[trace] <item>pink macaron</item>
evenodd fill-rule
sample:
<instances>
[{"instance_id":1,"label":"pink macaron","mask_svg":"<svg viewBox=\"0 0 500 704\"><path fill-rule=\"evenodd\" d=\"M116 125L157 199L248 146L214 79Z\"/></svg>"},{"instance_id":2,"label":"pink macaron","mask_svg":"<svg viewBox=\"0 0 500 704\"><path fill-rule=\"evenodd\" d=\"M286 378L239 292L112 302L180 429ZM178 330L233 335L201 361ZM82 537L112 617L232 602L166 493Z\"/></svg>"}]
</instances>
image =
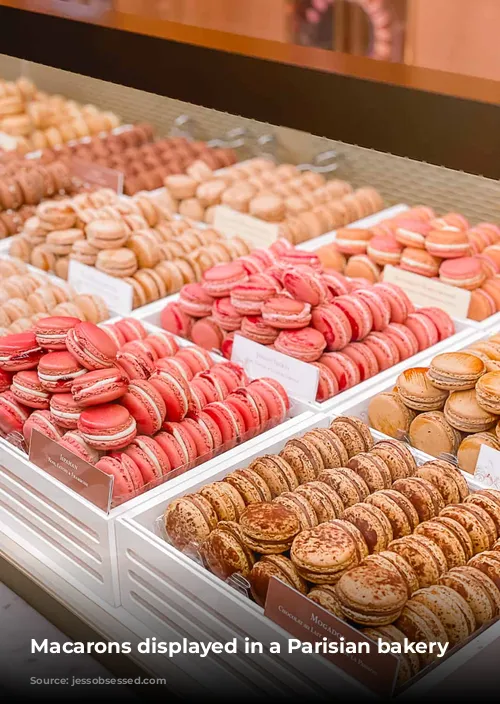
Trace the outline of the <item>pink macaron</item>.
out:
<instances>
[{"instance_id":1,"label":"pink macaron","mask_svg":"<svg viewBox=\"0 0 500 704\"><path fill-rule=\"evenodd\" d=\"M147 337L148 333L145 327L139 320L130 317L126 317L115 323L115 327L121 332L124 337L126 342L129 342L133 340L144 339Z\"/></svg>"},{"instance_id":2,"label":"pink macaron","mask_svg":"<svg viewBox=\"0 0 500 704\"><path fill-rule=\"evenodd\" d=\"M129 456L137 465L144 481L145 487L150 488L148 485L153 485L161 480L164 475L168 475L171 468L170 463L167 456L159 444L153 438L142 435L136 437L125 450L125 454Z\"/></svg>"},{"instance_id":3,"label":"pink macaron","mask_svg":"<svg viewBox=\"0 0 500 704\"><path fill-rule=\"evenodd\" d=\"M430 254L441 259L453 259L470 255L470 248L469 239L466 231L432 230L428 235L425 242L425 247Z\"/></svg>"},{"instance_id":4,"label":"pink macaron","mask_svg":"<svg viewBox=\"0 0 500 704\"><path fill-rule=\"evenodd\" d=\"M126 454L122 453L119 457L104 456L95 465L97 469L113 477L113 499L116 505L137 495L140 491L144 489L144 480L139 468L133 459Z\"/></svg>"},{"instance_id":5,"label":"pink macaron","mask_svg":"<svg viewBox=\"0 0 500 704\"><path fill-rule=\"evenodd\" d=\"M326 270L322 275L322 279L327 286L332 297L342 296L348 294L350 290L349 282L347 278L338 272L331 270Z\"/></svg>"},{"instance_id":6,"label":"pink macaron","mask_svg":"<svg viewBox=\"0 0 500 704\"><path fill-rule=\"evenodd\" d=\"M106 369L96 370L88 373L73 382L71 392L76 403L83 407L93 406L112 402L122 397L127 391L129 384L129 378L119 367L112 367Z\"/></svg>"},{"instance_id":7,"label":"pink macaron","mask_svg":"<svg viewBox=\"0 0 500 704\"><path fill-rule=\"evenodd\" d=\"M388 335L382 332L372 332L365 338L364 343L373 353L377 360L380 371L384 371L400 362L400 357L398 348L393 339Z\"/></svg>"},{"instance_id":8,"label":"pink macaron","mask_svg":"<svg viewBox=\"0 0 500 704\"><path fill-rule=\"evenodd\" d=\"M345 254L354 255L366 253L368 243L372 237L371 231L367 229L351 228L344 228L337 231L335 240L335 244L339 252Z\"/></svg>"},{"instance_id":9,"label":"pink macaron","mask_svg":"<svg viewBox=\"0 0 500 704\"><path fill-rule=\"evenodd\" d=\"M70 392L72 385L76 379L88 374L87 369L80 365L76 358L67 351L57 351L51 352L43 356L38 365L38 376L44 390L54 393L61 393Z\"/></svg>"},{"instance_id":10,"label":"pink macaron","mask_svg":"<svg viewBox=\"0 0 500 704\"><path fill-rule=\"evenodd\" d=\"M113 366L118 350L116 346L109 336L96 325L89 322L80 322L68 331L66 339L66 345L67 349L82 366L89 370L95 370Z\"/></svg>"},{"instance_id":11,"label":"pink macaron","mask_svg":"<svg viewBox=\"0 0 500 704\"><path fill-rule=\"evenodd\" d=\"M155 352L158 358L170 357L174 355L178 352L179 348L177 341L173 335L165 331L159 331L149 334L143 341L143 343Z\"/></svg>"},{"instance_id":12,"label":"pink macaron","mask_svg":"<svg viewBox=\"0 0 500 704\"><path fill-rule=\"evenodd\" d=\"M225 333L221 347L220 351L223 357L228 360L232 359L232 354L234 343L234 338L235 332Z\"/></svg>"},{"instance_id":13,"label":"pink macaron","mask_svg":"<svg viewBox=\"0 0 500 704\"><path fill-rule=\"evenodd\" d=\"M0 432L7 436L11 433L23 431L23 427L30 414L31 410L20 403L11 391L6 391L0 394Z\"/></svg>"},{"instance_id":14,"label":"pink macaron","mask_svg":"<svg viewBox=\"0 0 500 704\"><path fill-rule=\"evenodd\" d=\"M437 276L441 260L428 252L424 249L420 249L413 247L406 247L401 254L400 268L404 270L430 278Z\"/></svg>"},{"instance_id":15,"label":"pink macaron","mask_svg":"<svg viewBox=\"0 0 500 704\"><path fill-rule=\"evenodd\" d=\"M338 394L339 390L338 382L336 377L329 367L318 362L314 362L313 365L318 369L319 373L318 388L316 396L316 402L323 402Z\"/></svg>"},{"instance_id":16,"label":"pink macaron","mask_svg":"<svg viewBox=\"0 0 500 704\"><path fill-rule=\"evenodd\" d=\"M382 282L374 285L373 290L381 295L389 307L390 315L390 322L401 324L404 323L410 311L408 304L408 299L400 287L395 286ZM413 306L411 306L411 310L413 310Z\"/></svg>"},{"instance_id":17,"label":"pink macaron","mask_svg":"<svg viewBox=\"0 0 500 704\"><path fill-rule=\"evenodd\" d=\"M360 380L364 381L376 375L380 370L376 355L375 355L370 347L364 343L360 342L354 342L345 347L342 353L351 358L358 368L360 373Z\"/></svg>"},{"instance_id":18,"label":"pink macaron","mask_svg":"<svg viewBox=\"0 0 500 704\"><path fill-rule=\"evenodd\" d=\"M264 401L267 407L269 418L281 422L285 419L290 408L290 400L286 391L282 385L274 379L262 377L250 383L248 389L258 394Z\"/></svg>"},{"instance_id":19,"label":"pink macaron","mask_svg":"<svg viewBox=\"0 0 500 704\"><path fill-rule=\"evenodd\" d=\"M16 399L23 405L34 409L47 410L49 406L50 393L44 388L40 380L36 371L32 370L17 372L12 379L11 390Z\"/></svg>"},{"instance_id":20,"label":"pink macaron","mask_svg":"<svg viewBox=\"0 0 500 704\"><path fill-rule=\"evenodd\" d=\"M201 284L197 283L193 283L183 286L179 294L178 304L181 310L188 315L194 318L206 317L210 315L212 310L212 305L214 301L213 297L207 292Z\"/></svg>"},{"instance_id":21,"label":"pink macaron","mask_svg":"<svg viewBox=\"0 0 500 704\"><path fill-rule=\"evenodd\" d=\"M224 297L229 296L233 288L246 282L248 278L248 274L240 260L226 264L218 265L204 272L203 277L202 286L207 293L214 298Z\"/></svg>"},{"instance_id":22,"label":"pink macaron","mask_svg":"<svg viewBox=\"0 0 500 704\"><path fill-rule=\"evenodd\" d=\"M261 309L264 302L276 295L279 289L278 284L272 276L268 276L264 274L257 274L250 277L247 282L232 289L230 297L231 302L235 310L242 316L247 316L260 315Z\"/></svg>"},{"instance_id":23,"label":"pink macaron","mask_svg":"<svg viewBox=\"0 0 500 704\"><path fill-rule=\"evenodd\" d=\"M311 307L309 303L301 302L285 296L277 296L270 299L263 304L261 313L263 321L270 326L279 329L290 330L303 328L310 324L311 318Z\"/></svg>"},{"instance_id":24,"label":"pink macaron","mask_svg":"<svg viewBox=\"0 0 500 704\"><path fill-rule=\"evenodd\" d=\"M418 312L409 315L405 323L406 327L412 331L417 339L419 351L422 351L436 344L439 340L439 335L435 323L427 316Z\"/></svg>"},{"instance_id":25,"label":"pink macaron","mask_svg":"<svg viewBox=\"0 0 500 704\"><path fill-rule=\"evenodd\" d=\"M39 320L36 324L34 330L38 344L44 349L52 351L62 350L66 350L66 337L69 330L81 321L76 317L54 316Z\"/></svg>"},{"instance_id":26,"label":"pink macaron","mask_svg":"<svg viewBox=\"0 0 500 704\"><path fill-rule=\"evenodd\" d=\"M447 312L439 308L433 307L419 308L419 313L428 317L434 324L438 332L439 341L443 341L451 336L455 333L455 325L453 320Z\"/></svg>"},{"instance_id":27,"label":"pink macaron","mask_svg":"<svg viewBox=\"0 0 500 704\"><path fill-rule=\"evenodd\" d=\"M74 454L90 464L95 465L101 457L102 453L101 451L89 445L86 441L82 433L76 430L68 430L59 441L59 445L69 450Z\"/></svg>"},{"instance_id":28,"label":"pink macaron","mask_svg":"<svg viewBox=\"0 0 500 704\"><path fill-rule=\"evenodd\" d=\"M311 327L307 327L299 330L282 330L275 342L274 346L277 351L305 362L310 362L317 361L325 349L327 344L324 335L319 331Z\"/></svg>"},{"instance_id":29,"label":"pink macaron","mask_svg":"<svg viewBox=\"0 0 500 704\"><path fill-rule=\"evenodd\" d=\"M239 412L244 421L245 429L245 437L253 436L259 429L261 423L259 410L254 398L246 388L241 388L229 395L226 400L226 405Z\"/></svg>"},{"instance_id":30,"label":"pink macaron","mask_svg":"<svg viewBox=\"0 0 500 704\"><path fill-rule=\"evenodd\" d=\"M312 314L311 326L322 334L326 341L326 348L330 351L340 350L348 344L352 338L352 329L348 318L341 308L331 305L322 305L313 309Z\"/></svg>"},{"instance_id":31,"label":"pink macaron","mask_svg":"<svg viewBox=\"0 0 500 704\"><path fill-rule=\"evenodd\" d=\"M53 394L50 400L50 411L54 420L61 428L68 429L76 429L78 426L78 420L84 408L75 401L71 393L65 393L63 394Z\"/></svg>"},{"instance_id":32,"label":"pink macaron","mask_svg":"<svg viewBox=\"0 0 500 704\"><path fill-rule=\"evenodd\" d=\"M103 331L108 335L115 344L118 350L127 342L125 337L121 331L113 324L106 324L100 326Z\"/></svg>"},{"instance_id":33,"label":"pink macaron","mask_svg":"<svg viewBox=\"0 0 500 704\"><path fill-rule=\"evenodd\" d=\"M163 329L175 335L186 338L190 338L191 329L195 319L183 311L178 302L171 302L163 309L160 315L160 322Z\"/></svg>"},{"instance_id":34,"label":"pink macaron","mask_svg":"<svg viewBox=\"0 0 500 704\"><path fill-rule=\"evenodd\" d=\"M162 358L156 361L155 366L155 371L163 370L172 374L176 377L180 376L189 382L193 379L194 375L188 364L182 359L178 359L175 357L169 357L165 358Z\"/></svg>"},{"instance_id":35,"label":"pink macaron","mask_svg":"<svg viewBox=\"0 0 500 704\"><path fill-rule=\"evenodd\" d=\"M0 337L0 368L6 371L13 372L28 370L36 368L43 354L42 349L36 339L34 332L29 331L27 332Z\"/></svg>"},{"instance_id":36,"label":"pink macaron","mask_svg":"<svg viewBox=\"0 0 500 704\"><path fill-rule=\"evenodd\" d=\"M242 319L241 331L240 331L243 336L255 342L265 345L273 344L279 333L279 329L266 323L261 316L249 316Z\"/></svg>"},{"instance_id":37,"label":"pink macaron","mask_svg":"<svg viewBox=\"0 0 500 704\"><path fill-rule=\"evenodd\" d=\"M206 349L198 346L191 346L187 347L183 347L176 355L175 360L181 360L188 365L194 375L202 371L209 370L214 364L212 357Z\"/></svg>"},{"instance_id":38,"label":"pink macaron","mask_svg":"<svg viewBox=\"0 0 500 704\"><path fill-rule=\"evenodd\" d=\"M432 228L428 223L421 220L409 218L401 218L397 221L394 233L395 239L401 246L425 250L425 244L426 238ZM401 259L401 251L399 255Z\"/></svg>"},{"instance_id":39,"label":"pink macaron","mask_svg":"<svg viewBox=\"0 0 500 704\"><path fill-rule=\"evenodd\" d=\"M357 341L361 340L369 334L373 326L373 317L370 308L366 302L358 296L349 294L345 296L340 296L333 300L331 305L341 310L347 318L350 324L352 332L352 340Z\"/></svg>"},{"instance_id":40,"label":"pink macaron","mask_svg":"<svg viewBox=\"0 0 500 704\"><path fill-rule=\"evenodd\" d=\"M320 274L310 267L304 266L291 268L286 271L283 278L283 286L293 297L296 300L308 303L312 306L317 306L328 301L331 297L329 289L326 283Z\"/></svg>"},{"instance_id":41,"label":"pink macaron","mask_svg":"<svg viewBox=\"0 0 500 704\"><path fill-rule=\"evenodd\" d=\"M401 257L401 253L403 249L402 245L391 235L378 235L373 237L368 244L367 253L371 260L380 266L391 265L395 265L399 264Z\"/></svg>"},{"instance_id":42,"label":"pink macaron","mask_svg":"<svg viewBox=\"0 0 500 704\"><path fill-rule=\"evenodd\" d=\"M208 415L215 423L219 428L222 438L223 446L228 449L236 444L237 440L243 436L245 432L245 423L240 413L235 407L231 407L222 402L215 402L207 405L204 410L204 414Z\"/></svg>"},{"instance_id":43,"label":"pink macaron","mask_svg":"<svg viewBox=\"0 0 500 704\"><path fill-rule=\"evenodd\" d=\"M163 425L162 431L171 435L175 438L182 449L185 459L185 464L189 467L193 465L198 456L197 447L193 434L193 432L184 421L178 422L174 422L166 421Z\"/></svg>"},{"instance_id":44,"label":"pink macaron","mask_svg":"<svg viewBox=\"0 0 500 704\"><path fill-rule=\"evenodd\" d=\"M50 412L46 410L35 410L24 423L22 431L24 436L25 441L28 447L30 443L32 430L35 429L51 439L57 441L62 437L62 432L55 422L54 418Z\"/></svg>"},{"instance_id":45,"label":"pink macaron","mask_svg":"<svg viewBox=\"0 0 500 704\"><path fill-rule=\"evenodd\" d=\"M201 372L195 376L190 385L192 387L197 382L202 382L201 388L205 397L208 402L221 401L225 399L229 393L229 390L223 378L219 375L212 375L211 369L208 371Z\"/></svg>"},{"instance_id":46,"label":"pink macaron","mask_svg":"<svg viewBox=\"0 0 500 704\"><path fill-rule=\"evenodd\" d=\"M314 252L310 252L297 249L290 249L282 254L280 258L280 263L293 267L296 267L300 265L308 266L318 270L321 270L321 263L319 257Z\"/></svg>"},{"instance_id":47,"label":"pink macaron","mask_svg":"<svg viewBox=\"0 0 500 704\"><path fill-rule=\"evenodd\" d=\"M135 419L130 414L128 410L119 404L107 404L89 408L82 412L78 421L78 429L89 446L99 450L116 450L126 447L135 437L137 432Z\"/></svg>"},{"instance_id":48,"label":"pink macaron","mask_svg":"<svg viewBox=\"0 0 500 704\"><path fill-rule=\"evenodd\" d=\"M231 298L227 297L223 298L215 299L212 309L212 318L217 323L221 330L229 332L237 330L241 327L242 315L234 306Z\"/></svg>"},{"instance_id":49,"label":"pink macaron","mask_svg":"<svg viewBox=\"0 0 500 704\"><path fill-rule=\"evenodd\" d=\"M190 400L191 396L188 383L182 378L161 370L158 370L151 376L149 381L161 396L165 404L167 420L178 422L184 418L188 412L190 405Z\"/></svg>"},{"instance_id":50,"label":"pink macaron","mask_svg":"<svg viewBox=\"0 0 500 704\"><path fill-rule=\"evenodd\" d=\"M361 298L368 306L372 314L373 322L372 329L379 332L384 330L391 321L391 308L387 297L373 287L361 288L356 290L353 295L356 297Z\"/></svg>"},{"instance_id":51,"label":"pink macaron","mask_svg":"<svg viewBox=\"0 0 500 704\"><path fill-rule=\"evenodd\" d=\"M445 284L454 286L468 290L474 290L482 285L485 280L485 275L480 261L473 257L463 257L458 259L445 260L441 265L439 271L439 277L441 282Z\"/></svg>"},{"instance_id":52,"label":"pink macaron","mask_svg":"<svg viewBox=\"0 0 500 704\"><path fill-rule=\"evenodd\" d=\"M143 352L136 350L132 351L128 351L123 348L116 353L115 364L129 379L140 379L145 380L149 378L155 369L155 362L152 357L148 352Z\"/></svg>"},{"instance_id":53,"label":"pink macaron","mask_svg":"<svg viewBox=\"0 0 500 704\"><path fill-rule=\"evenodd\" d=\"M12 380L12 374L0 368L0 392L2 392L10 389L10 387Z\"/></svg>"},{"instance_id":54,"label":"pink macaron","mask_svg":"<svg viewBox=\"0 0 500 704\"><path fill-rule=\"evenodd\" d=\"M185 434L189 435L196 449L196 459L199 461L206 461L211 457L214 446L214 442L212 436L208 433L191 417L187 417L179 424L185 435Z\"/></svg>"},{"instance_id":55,"label":"pink macaron","mask_svg":"<svg viewBox=\"0 0 500 704\"><path fill-rule=\"evenodd\" d=\"M384 334L390 337L397 347L401 361L403 361L418 353L419 349L418 341L413 332L409 328L404 325L396 323L392 323L385 329Z\"/></svg>"},{"instance_id":56,"label":"pink macaron","mask_svg":"<svg viewBox=\"0 0 500 704\"><path fill-rule=\"evenodd\" d=\"M321 356L319 363L329 369L333 373L336 378L339 392L340 393L357 385L361 380L361 375L357 364L349 356L339 352L327 353Z\"/></svg>"},{"instance_id":57,"label":"pink macaron","mask_svg":"<svg viewBox=\"0 0 500 704\"><path fill-rule=\"evenodd\" d=\"M209 317L199 319L194 322L191 331L191 338L194 343L207 350L220 350L224 337L222 329L213 317L209 315Z\"/></svg>"},{"instance_id":58,"label":"pink macaron","mask_svg":"<svg viewBox=\"0 0 500 704\"><path fill-rule=\"evenodd\" d=\"M154 440L160 447L168 459L170 467L169 478L172 478L180 473L179 470L185 471L187 469L189 460L189 455L186 447L180 444L174 436L167 432L161 431L155 435Z\"/></svg>"},{"instance_id":59,"label":"pink macaron","mask_svg":"<svg viewBox=\"0 0 500 704\"><path fill-rule=\"evenodd\" d=\"M158 354L153 346L147 344L146 340L135 340L128 342L120 348L119 353L128 352L136 353L141 356L145 355L151 359L154 363L158 358Z\"/></svg>"}]
</instances>

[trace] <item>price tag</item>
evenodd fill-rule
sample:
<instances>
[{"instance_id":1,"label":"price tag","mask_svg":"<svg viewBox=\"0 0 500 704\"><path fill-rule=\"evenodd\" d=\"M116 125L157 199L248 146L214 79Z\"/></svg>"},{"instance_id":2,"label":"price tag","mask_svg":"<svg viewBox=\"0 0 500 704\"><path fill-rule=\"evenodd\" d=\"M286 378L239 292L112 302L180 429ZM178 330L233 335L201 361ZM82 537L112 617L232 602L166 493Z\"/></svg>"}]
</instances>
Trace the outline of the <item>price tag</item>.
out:
<instances>
[{"instance_id":1,"label":"price tag","mask_svg":"<svg viewBox=\"0 0 500 704\"><path fill-rule=\"evenodd\" d=\"M470 304L471 292L452 286L447 285L435 280L391 266L386 266L383 275L383 280L401 287L415 305L424 307L431 306L441 308L454 318L467 319Z\"/></svg>"},{"instance_id":2,"label":"price tag","mask_svg":"<svg viewBox=\"0 0 500 704\"><path fill-rule=\"evenodd\" d=\"M7 151L15 151L17 147L17 140L9 134L0 131L0 149Z\"/></svg>"},{"instance_id":3,"label":"price tag","mask_svg":"<svg viewBox=\"0 0 500 704\"><path fill-rule=\"evenodd\" d=\"M83 182L104 188L109 188L115 191L119 195L123 195L124 176L123 172L79 159L73 158L71 161L71 168L72 174Z\"/></svg>"},{"instance_id":4,"label":"price tag","mask_svg":"<svg viewBox=\"0 0 500 704\"><path fill-rule=\"evenodd\" d=\"M114 478L110 475L105 473L88 463L37 430L33 429L31 436L29 458L35 465L96 506L104 511L109 512L113 493Z\"/></svg>"},{"instance_id":5,"label":"price tag","mask_svg":"<svg viewBox=\"0 0 500 704\"><path fill-rule=\"evenodd\" d=\"M486 445L482 445L478 457L474 474L474 478L483 484L485 488L492 488L500 491L500 452Z\"/></svg>"},{"instance_id":6,"label":"price tag","mask_svg":"<svg viewBox=\"0 0 500 704\"><path fill-rule=\"evenodd\" d=\"M273 378L280 382L290 396L306 401L315 401L319 382L319 370L314 366L283 354L237 334L234 338L231 358L233 362L240 364L251 378L268 377Z\"/></svg>"},{"instance_id":7,"label":"price tag","mask_svg":"<svg viewBox=\"0 0 500 704\"><path fill-rule=\"evenodd\" d=\"M377 693L389 698L394 690L400 660L394 655L389 653L379 653L377 643L369 639L360 632L294 589L280 581L276 577L272 577L269 583L265 606L265 616L289 633L293 638L305 643L338 646L338 652L319 651L320 655ZM350 652L341 652L340 645L350 645ZM363 644L363 648L358 647Z\"/></svg>"},{"instance_id":8,"label":"price tag","mask_svg":"<svg viewBox=\"0 0 500 704\"><path fill-rule=\"evenodd\" d=\"M133 308L133 290L130 285L118 278L110 276L92 267L85 265L78 261L70 260L68 279L68 283L73 286L78 293L94 294L102 297L112 312L125 316L130 315Z\"/></svg>"},{"instance_id":9,"label":"price tag","mask_svg":"<svg viewBox=\"0 0 500 704\"><path fill-rule=\"evenodd\" d=\"M217 206L215 213L214 228L228 237L240 236L253 248L267 247L278 239L279 225L274 223L269 223L249 215L234 210L225 206Z\"/></svg>"}]
</instances>

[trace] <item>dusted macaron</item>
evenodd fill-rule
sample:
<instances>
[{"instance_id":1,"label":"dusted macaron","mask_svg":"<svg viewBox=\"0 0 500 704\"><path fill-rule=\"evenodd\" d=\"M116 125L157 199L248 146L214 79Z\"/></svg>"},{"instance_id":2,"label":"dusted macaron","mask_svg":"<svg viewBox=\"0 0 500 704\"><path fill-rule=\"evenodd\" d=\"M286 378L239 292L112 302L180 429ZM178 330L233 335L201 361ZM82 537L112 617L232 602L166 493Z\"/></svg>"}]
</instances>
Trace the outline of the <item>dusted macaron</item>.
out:
<instances>
[{"instance_id":1,"label":"dusted macaron","mask_svg":"<svg viewBox=\"0 0 500 704\"><path fill-rule=\"evenodd\" d=\"M217 526L217 516L209 501L198 494L184 496L174 500L167 507L164 514L164 523L166 532L171 543L178 549L183 551L190 547L196 549Z\"/></svg>"},{"instance_id":2,"label":"dusted macaron","mask_svg":"<svg viewBox=\"0 0 500 704\"><path fill-rule=\"evenodd\" d=\"M231 575L238 573L247 578L255 562L255 557L251 550L246 546L239 523L229 521L221 521L217 526L207 537L199 549L202 558L204 563L210 571L222 580L227 580ZM195 540L192 540L193 548L197 547ZM200 525L198 532L202 529Z\"/></svg>"},{"instance_id":3,"label":"dusted macaron","mask_svg":"<svg viewBox=\"0 0 500 704\"><path fill-rule=\"evenodd\" d=\"M253 551L264 554L278 554L286 551L291 547L294 537L300 532L300 524L295 514L284 506L273 503L255 503L248 506L241 516L239 522L245 543Z\"/></svg>"},{"instance_id":4,"label":"dusted macaron","mask_svg":"<svg viewBox=\"0 0 500 704\"><path fill-rule=\"evenodd\" d=\"M135 437L137 432L135 420L126 408L117 404L107 404L86 409L80 416L78 423L78 429L86 443L91 447L102 450L116 450L126 447Z\"/></svg>"},{"instance_id":5,"label":"dusted macaron","mask_svg":"<svg viewBox=\"0 0 500 704\"><path fill-rule=\"evenodd\" d=\"M254 599L260 606L264 607L270 580L273 576L296 590L303 594L307 594L307 584L300 576L291 561L286 557L282 555L264 555L254 565L248 577L251 587L251 592Z\"/></svg>"}]
</instances>

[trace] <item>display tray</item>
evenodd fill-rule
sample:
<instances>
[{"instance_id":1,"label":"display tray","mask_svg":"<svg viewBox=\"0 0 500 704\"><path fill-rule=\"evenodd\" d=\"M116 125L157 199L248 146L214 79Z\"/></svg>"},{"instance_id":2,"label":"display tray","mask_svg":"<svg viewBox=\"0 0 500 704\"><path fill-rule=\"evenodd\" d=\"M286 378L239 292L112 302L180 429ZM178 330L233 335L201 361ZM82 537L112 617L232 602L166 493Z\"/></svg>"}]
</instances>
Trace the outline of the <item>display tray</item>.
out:
<instances>
[{"instance_id":1,"label":"display tray","mask_svg":"<svg viewBox=\"0 0 500 704\"><path fill-rule=\"evenodd\" d=\"M378 384L372 387L368 393L364 392L360 397L351 399L346 402L341 404L336 410L337 414L355 416L363 420L364 422L369 423L368 414L368 408L371 399L378 394L383 392L392 391L396 383L399 373L395 371L393 375L384 379ZM447 352L460 352L474 343L487 340L496 331L492 329L487 332L483 331L478 331L466 338L462 338L458 344L448 348ZM412 360L408 360L400 371L417 366L425 367L429 365L435 355L431 353L426 355L420 360L418 365L414 365ZM487 485L476 479L469 473L462 471L462 473L469 483L473 482L479 488L487 488ZM500 331L500 325L497 325L497 331Z\"/></svg>"},{"instance_id":2,"label":"display tray","mask_svg":"<svg viewBox=\"0 0 500 704\"><path fill-rule=\"evenodd\" d=\"M197 562L170 545L162 536L161 517L167 505L176 498L196 491L204 484L222 479L235 469L246 467L260 455L278 453L289 439L300 436L315 427L328 427L334 415L318 414L297 424L287 437L281 434L270 441L263 441L243 452L231 463L186 479L170 491L150 499L118 519L116 526L119 557L119 575L123 607L136 618L144 622L153 633L160 637L166 624L174 622L186 629L187 637L199 637L199 628L209 637L223 640L236 635L241 642L246 638L266 643L277 641L283 646L289 636L287 632L264 615L264 610L251 600L237 582L231 584L221 581ZM345 693L368 692L362 684L322 657L296 658L282 647L282 653L259 659L259 664L275 677L280 687L289 684L291 667L300 678L314 681L317 689L331 693L345 686ZM455 658L462 660L464 648L478 648L475 639L428 674L433 678L441 667L443 677ZM417 464L421 465L432 458L412 448ZM418 691L422 689L422 682L428 678L420 674L416 679ZM468 474L469 486L475 491L478 487ZM500 634L500 624L496 623L489 629ZM488 630L478 635L478 643L485 634L489 639L491 635ZM384 438L382 434L372 431L376 440ZM342 678L341 684L334 684L336 676Z\"/></svg>"},{"instance_id":3,"label":"display tray","mask_svg":"<svg viewBox=\"0 0 500 704\"><path fill-rule=\"evenodd\" d=\"M117 518L153 495L161 494L166 488L183 482L186 474L181 474L105 512L31 462L23 451L13 446L4 439L0 439L0 524L12 526L15 533L26 538L54 559L64 573L70 574L84 586L109 603L116 606L120 604L117 570L117 556L115 536L115 525ZM266 439L271 440L274 435L291 432L296 424L312 416L309 407L301 402L291 399L289 418L282 423L266 430L260 435L242 442L239 446L229 449L189 470L188 473L199 474L229 462L241 452ZM147 325L148 332L155 332L155 327ZM190 342L182 341L182 346L190 346Z\"/></svg>"}]
</instances>

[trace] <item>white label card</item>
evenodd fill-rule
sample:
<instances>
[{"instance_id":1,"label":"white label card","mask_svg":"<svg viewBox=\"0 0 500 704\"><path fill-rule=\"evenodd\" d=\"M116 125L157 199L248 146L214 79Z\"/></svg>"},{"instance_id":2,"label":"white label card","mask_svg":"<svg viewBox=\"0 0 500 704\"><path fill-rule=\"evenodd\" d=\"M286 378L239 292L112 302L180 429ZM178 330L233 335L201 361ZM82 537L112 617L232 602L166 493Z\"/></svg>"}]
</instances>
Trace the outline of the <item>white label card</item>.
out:
<instances>
[{"instance_id":1,"label":"white label card","mask_svg":"<svg viewBox=\"0 0 500 704\"><path fill-rule=\"evenodd\" d=\"M228 237L239 236L243 238L252 248L267 247L278 239L279 225L274 223L269 223L249 215L234 210L225 206L217 206L215 213L214 228Z\"/></svg>"},{"instance_id":2,"label":"white label card","mask_svg":"<svg viewBox=\"0 0 500 704\"><path fill-rule=\"evenodd\" d=\"M383 280L401 287L415 305L425 307L431 306L441 308L454 318L467 319L471 296L470 292L454 286L450 286L429 278L391 266L386 266L383 275Z\"/></svg>"},{"instance_id":3,"label":"white label card","mask_svg":"<svg viewBox=\"0 0 500 704\"><path fill-rule=\"evenodd\" d=\"M133 306L133 290L131 286L120 279L108 275L94 268L83 264L77 261L70 260L68 281L75 289L79 293L94 294L102 297L112 312L126 316L131 313Z\"/></svg>"},{"instance_id":4,"label":"white label card","mask_svg":"<svg viewBox=\"0 0 500 704\"><path fill-rule=\"evenodd\" d=\"M17 140L10 135L4 132L0 132L0 149L7 151L12 151L16 150L17 146Z\"/></svg>"},{"instance_id":5,"label":"white label card","mask_svg":"<svg viewBox=\"0 0 500 704\"><path fill-rule=\"evenodd\" d=\"M482 445L479 453L474 476L485 488L492 488L500 491L500 452L486 445Z\"/></svg>"},{"instance_id":6,"label":"white label card","mask_svg":"<svg viewBox=\"0 0 500 704\"><path fill-rule=\"evenodd\" d=\"M273 378L280 382L290 396L305 401L315 401L319 382L319 370L312 365L293 358L236 334L234 340L231 358L233 362L240 364L251 378L268 377Z\"/></svg>"}]
</instances>

